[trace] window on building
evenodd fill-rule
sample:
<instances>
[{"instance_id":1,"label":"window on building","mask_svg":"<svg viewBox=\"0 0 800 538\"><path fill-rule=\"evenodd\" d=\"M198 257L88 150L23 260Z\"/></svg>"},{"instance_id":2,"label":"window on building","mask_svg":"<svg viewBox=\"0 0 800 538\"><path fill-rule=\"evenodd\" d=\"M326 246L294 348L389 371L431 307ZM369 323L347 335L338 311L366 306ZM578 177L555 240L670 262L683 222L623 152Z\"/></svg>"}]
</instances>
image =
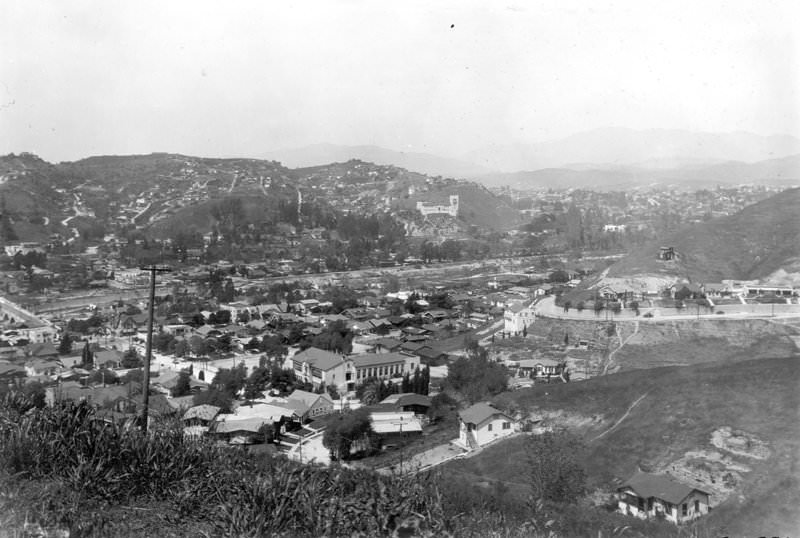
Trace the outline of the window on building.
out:
<instances>
[{"instance_id":1,"label":"window on building","mask_svg":"<svg viewBox=\"0 0 800 538\"><path fill-rule=\"evenodd\" d=\"M503 422L502 424L502 428L503 430L507 430L510 429L511 426L509 422Z\"/></svg>"},{"instance_id":2,"label":"window on building","mask_svg":"<svg viewBox=\"0 0 800 538\"><path fill-rule=\"evenodd\" d=\"M645 499L640 497L637 498L638 502L638 509L644 511L645 507Z\"/></svg>"},{"instance_id":3,"label":"window on building","mask_svg":"<svg viewBox=\"0 0 800 538\"><path fill-rule=\"evenodd\" d=\"M688 505L687 503L683 503L682 506L682 516L687 516L688 514Z\"/></svg>"},{"instance_id":4,"label":"window on building","mask_svg":"<svg viewBox=\"0 0 800 538\"><path fill-rule=\"evenodd\" d=\"M490 431L492 431L493 424L492 426L491 422L488 426L487 430Z\"/></svg>"},{"instance_id":5,"label":"window on building","mask_svg":"<svg viewBox=\"0 0 800 538\"><path fill-rule=\"evenodd\" d=\"M701 512L700 511L700 502L699 500L695 500L694 503L694 511L697 513Z\"/></svg>"}]
</instances>

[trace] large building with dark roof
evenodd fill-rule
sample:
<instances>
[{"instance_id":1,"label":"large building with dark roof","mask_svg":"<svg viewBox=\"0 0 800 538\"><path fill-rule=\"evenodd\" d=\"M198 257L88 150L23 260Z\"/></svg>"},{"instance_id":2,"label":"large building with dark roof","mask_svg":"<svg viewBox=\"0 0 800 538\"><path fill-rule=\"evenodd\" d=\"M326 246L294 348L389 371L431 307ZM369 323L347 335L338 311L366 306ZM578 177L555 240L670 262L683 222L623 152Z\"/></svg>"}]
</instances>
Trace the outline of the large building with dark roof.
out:
<instances>
[{"instance_id":1,"label":"large building with dark roof","mask_svg":"<svg viewBox=\"0 0 800 538\"><path fill-rule=\"evenodd\" d=\"M406 373L413 374L414 370L419 367L420 362L419 357L397 352L387 353L368 353L350 356L346 356L312 347L294 355L292 359L295 375L303 381L312 383L315 389L324 384L329 387L334 387L341 393L354 391L357 385L364 383L369 378L385 379L400 378Z\"/></svg>"},{"instance_id":2,"label":"large building with dark roof","mask_svg":"<svg viewBox=\"0 0 800 538\"><path fill-rule=\"evenodd\" d=\"M369 378L387 379L396 378L400 378L407 373L411 375L415 369L419 367L420 361L419 357L397 352L392 352L388 353L367 353L350 357L357 384L362 382Z\"/></svg>"}]
</instances>

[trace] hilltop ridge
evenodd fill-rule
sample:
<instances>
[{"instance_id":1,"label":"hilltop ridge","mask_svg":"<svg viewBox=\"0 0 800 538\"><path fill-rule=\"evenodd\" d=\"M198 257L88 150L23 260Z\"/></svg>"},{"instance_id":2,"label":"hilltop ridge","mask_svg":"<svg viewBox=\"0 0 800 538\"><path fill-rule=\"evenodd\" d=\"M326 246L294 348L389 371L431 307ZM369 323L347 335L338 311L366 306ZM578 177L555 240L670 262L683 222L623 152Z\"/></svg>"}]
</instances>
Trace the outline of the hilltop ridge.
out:
<instances>
[{"instance_id":1,"label":"hilltop ridge","mask_svg":"<svg viewBox=\"0 0 800 538\"><path fill-rule=\"evenodd\" d=\"M227 199L240 199L246 208L236 217L243 226L288 222L307 210L306 226L320 226L321 222L335 222L335 211L368 215L380 213L411 222L416 218L415 202L434 200L456 194L462 197L462 210L452 224L461 233L466 233L471 225L489 229L503 229L515 224L518 213L480 184L411 172L400 167L355 160L306 168L290 169L276 161L244 158L207 158L165 153L153 153L146 155L94 156L72 162L49 163L31 154L0 156L0 196L6 205L2 211L8 231L3 240L40 241L58 234L64 238L101 234L115 226L133 225L160 236L181 226L191 226L201 233L210 232L221 221L217 205Z\"/></svg>"},{"instance_id":2,"label":"hilltop ridge","mask_svg":"<svg viewBox=\"0 0 800 538\"><path fill-rule=\"evenodd\" d=\"M711 220L705 223L688 226L637 249L610 267L607 277L631 277L649 275L685 278L695 282L717 282L723 279L749 280L756 279L768 279L783 271L787 274L800 273L800 214L797 210L800 205L800 187L785 191L755 204L751 205L732 215ZM674 247L678 258L673 261L658 260L658 252L661 245Z\"/></svg>"}]
</instances>

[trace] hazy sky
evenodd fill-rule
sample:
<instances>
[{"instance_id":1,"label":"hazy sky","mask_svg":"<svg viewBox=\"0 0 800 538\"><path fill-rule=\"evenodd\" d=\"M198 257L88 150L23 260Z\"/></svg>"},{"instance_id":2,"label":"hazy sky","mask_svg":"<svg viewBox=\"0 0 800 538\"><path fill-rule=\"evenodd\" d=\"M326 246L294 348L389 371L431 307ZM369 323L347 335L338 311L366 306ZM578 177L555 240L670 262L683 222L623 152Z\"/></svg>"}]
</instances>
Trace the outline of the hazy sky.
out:
<instances>
[{"instance_id":1,"label":"hazy sky","mask_svg":"<svg viewBox=\"0 0 800 538\"><path fill-rule=\"evenodd\" d=\"M545 1L493 2L325 1L70 1L2 0L0 7L0 153L31 151L49 160L71 160L97 154L176 152L202 156L259 156L268 151L322 142L377 145L453 156L485 145L536 142L603 126L683 128L708 131L750 131L760 134L800 134L800 48L796 27L800 14L797 1Z\"/></svg>"}]
</instances>

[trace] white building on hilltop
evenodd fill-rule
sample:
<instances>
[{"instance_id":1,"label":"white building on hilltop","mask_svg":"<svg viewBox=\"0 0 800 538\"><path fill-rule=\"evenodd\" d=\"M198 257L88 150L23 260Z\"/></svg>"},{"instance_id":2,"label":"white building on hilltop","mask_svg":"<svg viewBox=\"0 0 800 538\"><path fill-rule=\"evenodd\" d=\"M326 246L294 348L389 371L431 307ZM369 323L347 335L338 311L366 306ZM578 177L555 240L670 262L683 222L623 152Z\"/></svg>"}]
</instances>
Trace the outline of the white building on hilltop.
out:
<instances>
[{"instance_id":1,"label":"white building on hilltop","mask_svg":"<svg viewBox=\"0 0 800 538\"><path fill-rule=\"evenodd\" d=\"M449 205L435 205L420 201L417 202L416 207L422 214L424 216L435 214L446 214L455 217L458 215L459 203L459 195L449 195Z\"/></svg>"},{"instance_id":2,"label":"white building on hilltop","mask_svg":"<svg viewBox=\"0 0 800 538\"><path fill-rule=\"evenodd\" d=\"M504 313L504 331L511 334L521 333L529 326L535 322L535 311L532 304L527 306L522 303L517 303L506 309Z\"/></svg>"}]
</instances>

